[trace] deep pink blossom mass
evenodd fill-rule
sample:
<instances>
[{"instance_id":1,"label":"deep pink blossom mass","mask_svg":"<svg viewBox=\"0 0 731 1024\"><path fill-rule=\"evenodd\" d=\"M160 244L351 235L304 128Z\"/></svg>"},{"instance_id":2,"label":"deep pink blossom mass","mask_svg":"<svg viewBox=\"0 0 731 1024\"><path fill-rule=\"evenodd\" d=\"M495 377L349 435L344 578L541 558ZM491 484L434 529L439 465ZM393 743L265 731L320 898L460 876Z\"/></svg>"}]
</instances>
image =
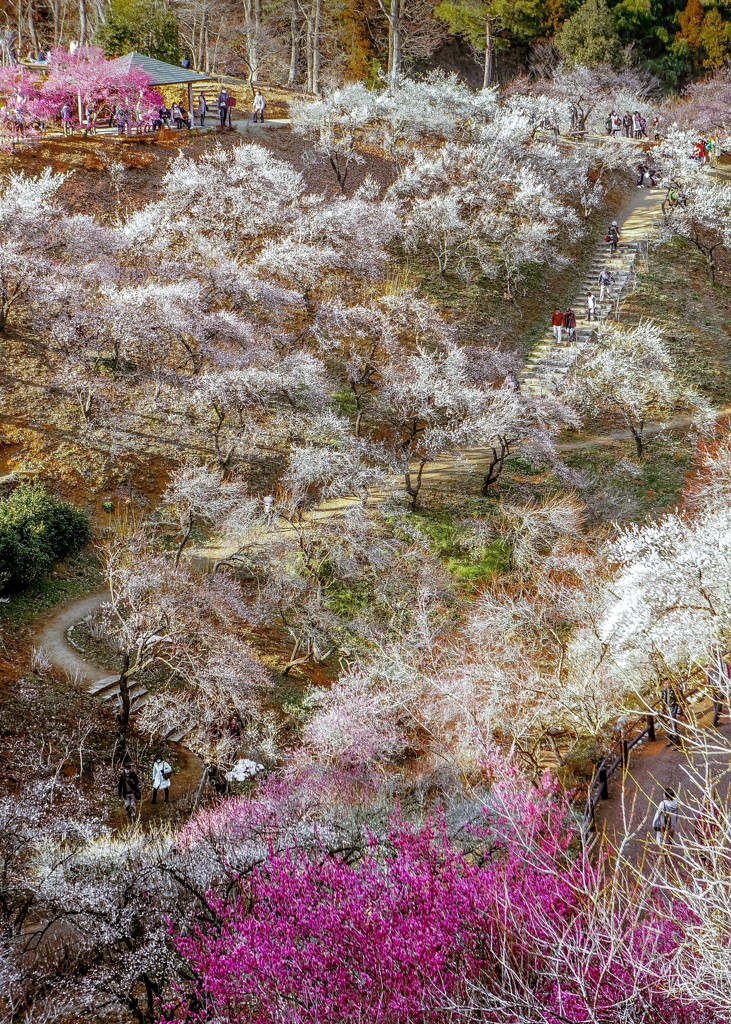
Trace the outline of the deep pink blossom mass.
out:
<instances>
[{"instance_id":1,"label":"deep pink blossom mass","mask_svg":"<svg viewBox=\"0 0 731 1024\"><path fill-rule=\"evenodd\" d=\"M358 864L347 863L322 849L316 856L295 852L273 855L240 882L239 894L231 901L210 896L210 918L174 939L194 978L193 988L160 1014L165 1024L211 1024L218 1022L333 1024L457 1021L466 1017L496 1024L623 1024L628 1021L671 1024L711 1024L716 1014L684 1005L664 994L659 965L681 938L668 912L615 910L602 902L602 864L593 865L577 845L578 839L551 785L533 791L511 770L493 789L483 824L474 833L472 854L453 848L443 823L434 820L418 829L395 817L384 844L372 840ZM250 805L232 802L229 814L250 819Z\"/></svg>"}]
</instances>

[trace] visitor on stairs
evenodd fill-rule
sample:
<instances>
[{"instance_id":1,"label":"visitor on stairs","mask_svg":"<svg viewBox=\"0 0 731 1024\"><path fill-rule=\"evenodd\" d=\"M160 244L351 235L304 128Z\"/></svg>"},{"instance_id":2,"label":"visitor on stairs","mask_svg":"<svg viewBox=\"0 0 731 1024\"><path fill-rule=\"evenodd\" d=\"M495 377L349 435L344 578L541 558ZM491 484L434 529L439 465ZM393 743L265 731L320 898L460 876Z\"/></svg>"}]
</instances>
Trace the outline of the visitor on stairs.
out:
<instances>
[{"instance_id":1,"label":"visitor on stairs","mask_svg":"<svg viewBox=\"0 0 731 1024\"><path fill-rule=\"evenodd\" d=\"M572 308L570 307L565 311L564 320L568 338L573 343L576 339L576 316Z\"/></svg>"},{"instance_id":2,"label":"visitor on stairs","mask_svg":"<svg viewBox=\"0 0 731 1024\"><path fill-rule=\"evenodd\" d=\"M603 302L613 280L612 275L606 266L600 272L598 276L598 281L600 288L600 302Z\"/></svg>"},{"instance_id":3,"label":"visitor on stairs","mask_svg":"<svg viewBox=\"0 0 731 1024\"><path fill-rule=\"evenodd\" d=\"M622 123L623 125L625 137L630 138L632 134L633 126L633 119L631 113L628 111L626 111L623 117Z\"/></svg>"},{"instance_id":4,"label":"visitor on stairs","mask_svg":"<svg viewBox=\"0 0 731 1024\"><path fill-rule=\"evenodd\" d=\"M619 229L617 221L613 221L610 226L608 233L608 238L610 245L610 257L615 255L619 239Z\"/></svg>"},{"instance_id":5,"label":"visitor on stairs","mask_svg":"<svg viewBox=\"0 0 731 1024\"><path fill-rule=\"evenodd\" d=\"M197 110L201 129L205 126L205 118L208 108L204 93L202 91L198 97Z\"/></svg>"},{"instance_id":6,"label":"visitor on stairs","mask_svg":"<svg viewBox=\"0 0 731 1024\"><path fill-rule=\"evenodd\" d=\"M587 294L585 306L586 308L586 320L589 322L597 320L596 309L596 298L590 290Z\"/></svg>"},{"instance_id":7,"label":"visitor on stairs","mask_svg":"<svg viewBox=\"0 0 731 1024\"><path fill-rule=\"evenodd\" d=\"M562 338L562 331L565 325L565 317L563 312L559 309L555 309L551 321L551 325L555 339L560 345Z\"/></svg>"}]
</instances>

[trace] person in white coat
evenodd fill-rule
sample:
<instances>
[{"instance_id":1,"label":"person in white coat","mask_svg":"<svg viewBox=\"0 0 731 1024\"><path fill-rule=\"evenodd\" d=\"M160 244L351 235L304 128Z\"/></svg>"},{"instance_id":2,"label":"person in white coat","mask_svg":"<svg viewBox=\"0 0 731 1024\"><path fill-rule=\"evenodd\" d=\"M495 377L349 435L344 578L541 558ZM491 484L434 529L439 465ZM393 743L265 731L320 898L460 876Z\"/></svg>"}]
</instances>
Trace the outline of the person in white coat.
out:
<instances>
[{"instance_id":1,"label":"person in white coat","mask_svg":"<svg viewBox=\"0 0 731 1024\"><path fill-rule=\"evenodd\" d=\"M664 798L659 804L654 816L652 826L656 836L656 840L663 852L667 852L671 847L673 838L678 826L678 804L674 790L667 787L664 791Z\"/></svg>"},{"instance_id":2,"label":"person in white coat","mask_svg":"<svg viewBox=\"0 0 731 1024\"><path fill-rule=\"evenodd\" d=\"M266 106L265 98L259 89L257 89L255 95L253 103L253 119L255 123L259 119L263 124L264 118L264 113Z\"/></svg>"},{"instance_id":3,"label":"person in white coat","mask_svg":"<svg viewBox=\"0 0 731 1024\"><path fill-rule=\"evenodd\" d=\"M152 769L152 804L156 804L157 798L158 790L162 790L164 794L164 799L167 803L169 799L170 778L172 773L171 765L158 754L155 757Z\"/></svg>"}]
</instances>

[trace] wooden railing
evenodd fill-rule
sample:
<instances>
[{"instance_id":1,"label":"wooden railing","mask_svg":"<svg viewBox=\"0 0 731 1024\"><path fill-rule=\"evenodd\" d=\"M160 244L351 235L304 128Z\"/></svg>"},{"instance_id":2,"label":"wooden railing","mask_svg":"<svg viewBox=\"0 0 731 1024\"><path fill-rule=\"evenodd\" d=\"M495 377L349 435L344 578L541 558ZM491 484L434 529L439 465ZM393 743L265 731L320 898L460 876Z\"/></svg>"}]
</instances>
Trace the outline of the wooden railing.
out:
<instances>
[{"instance_id":1,"label":"wooden railing","mask_svg":"<svg viewBox=\"0 0 731 1024\"><path fill-rule=\"evenodd\" d=\"M657 700L649 708L647 712L639 714L624 725L617 740L597 768L588 789L581 825L585 840L595 827L595 811L600 802L609 798L609 780L621 766L623 773L628 768L632 749L646 739L650 742L655 741L657 732L661 728L670 738L679 739L676 720L663 710L661 702ZM683 694L683 701L687 709L695 696L707 694L708 688L704 678L698 680L697 685ZM675 727L676 733L670 733L667 726L672 723ZM696 675L704 676L703 672Z\"/></svg>"}]
</instances>

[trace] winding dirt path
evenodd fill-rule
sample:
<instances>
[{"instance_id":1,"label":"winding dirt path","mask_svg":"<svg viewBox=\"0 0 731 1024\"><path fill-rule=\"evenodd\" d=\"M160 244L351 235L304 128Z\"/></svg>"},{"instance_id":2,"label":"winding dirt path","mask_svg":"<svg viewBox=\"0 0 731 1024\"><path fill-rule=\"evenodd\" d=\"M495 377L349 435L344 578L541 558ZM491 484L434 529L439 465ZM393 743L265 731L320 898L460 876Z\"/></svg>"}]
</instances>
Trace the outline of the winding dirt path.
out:
<instances>
[{"instance_id":1,"label":"winding dirt path","mask_svg":"<svg viewBox=\"0 0 731 1024\"><path fill-rule=\"evenodd\" d=\"M72 679L76 678L93 685L111 677L109 669L88 659L68 641L68 633L70 629L97 611L108 598L108 591L101 589L81 599L76 599L57 608L39 623L38 638L38 647L42 648L53 667L65 673Z\"/></svg>"}]
</instances>

